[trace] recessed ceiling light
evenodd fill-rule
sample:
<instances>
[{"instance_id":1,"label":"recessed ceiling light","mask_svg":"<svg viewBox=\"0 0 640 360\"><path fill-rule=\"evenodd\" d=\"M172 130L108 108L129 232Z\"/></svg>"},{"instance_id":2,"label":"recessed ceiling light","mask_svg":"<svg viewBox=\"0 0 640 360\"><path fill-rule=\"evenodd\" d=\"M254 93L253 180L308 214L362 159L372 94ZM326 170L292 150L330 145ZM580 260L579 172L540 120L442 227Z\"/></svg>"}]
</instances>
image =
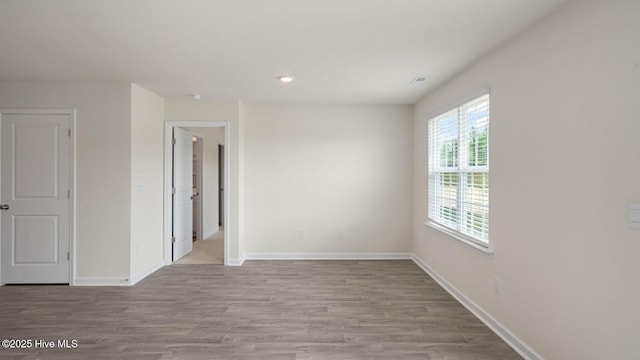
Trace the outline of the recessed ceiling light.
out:
<instances>
[{"instance_id":1,"label":"recessed ceiling light","mask_svg":"<svg viewBox=\"0 0 640 360\"><path fill-rule=\"evenodd\" d=\"M288 83L292 82L295 78L293 76L287 75L283 75L278 77L279 80L284 83Z\"/></svg>"}]
</instances>

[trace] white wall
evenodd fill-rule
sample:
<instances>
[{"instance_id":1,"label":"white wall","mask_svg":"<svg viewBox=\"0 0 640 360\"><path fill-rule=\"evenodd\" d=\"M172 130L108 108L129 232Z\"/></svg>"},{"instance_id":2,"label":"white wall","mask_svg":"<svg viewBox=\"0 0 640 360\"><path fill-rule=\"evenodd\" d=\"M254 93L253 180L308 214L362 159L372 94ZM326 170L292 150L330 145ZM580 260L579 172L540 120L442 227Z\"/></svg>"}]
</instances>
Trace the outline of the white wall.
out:
<instances>
[{"instance_id":1,"label":"white wall","mask_svg":"<svg viewBox=\"0 0 640 360\"><path fill-rule=\"evenodd\" d=\"M638 1L573 1L532 29L462 73L417 104L415 115L415 230L414 251L433 269L546 359L636 359L640 353L640 288L637 277L640 272L640 232L627 227L627 206L630 201L640 201L640 121L637 110L640 96L640 5ZM491 85L491 150L490 239L495 251L493 258L487 257L425 226L427 193L426 124L429 115L486 84ZM494 294L492 282L494 275L502 280L502 294Z\"/></svg>"},{"instance_id":2,"label":"white wall","mask_svg":"<svg viewBox=\"0 0 640 360\"><path fill-rule=\"evenodd\" d=\"M201 199L203 202L203 235L205 239L210 236L219 231L219 196L218 192L219 174L218 145L224 145L224 128L194 128L193 130L203 136L203 189L201 192Z\"/></svg>"},{"instance_id":3,"label":"white wall","mask_svg":"<svg viewBox=\"0 0 640 360\"><path fill-rule=\"evenodd\" d=\"M241 205L241 209L238 213L237 220L232 217L231 225L237 221L238 227L238 236L241 240L238 245L238 252L242 260L245 258L246 248L245 249L246 223L245 213L246 201L245 193L246 191L245 164L245 151L246 143L245 139L246 117L246 106L244 102L240 101L238 103L238 132L237 147L232 140L230 146L225 146L225 151L237 151L238 162L242 165L238 169L237 175L238 183L242 185L238 189L237 193L232 191L230 193L231 197L229 197L231 202L236 201ZM227 188L230 188L232 184L227 184ZM224 215L228 217L229 213Z\"/></svg>"},{"instance_id":4,"label":"white wall","mask_svg":"<svg viewBox=\"0 0 640 360\"><path fill-rule=\"evenodd\" d=\"M412 179L412 110L410 106L324 106L247 104L246 108L245 151L246 176L245 181L245 244L247 254L260 255L290 253L316 254L329 253L409 253L411 249ZM299 229L305 230L304 240L299 238ZM338 238L338 230L343 231L343 239Z\"/></svg>"},{"instance_id":5,"label":"white wall","mask_svg":"<svg viewBox=\"0 0 640 360\"><path fill-rule=\"evenodd\" d=\"M131 154L131 91L130 84L51 83L43 82L0 82L0 107L25 108L64 108L77 109L76 186L77 212L76 225L76 275L78 280L113 282L117 283L128 278L130 273L130 244Z\"/></svg>"},{"instance_id":6,"label":"white wall","mask_svg":"<svg viewBox=\"0 0 640 360\"><path fill-rule=\"evenodd\" d=\"M158 95L132 83L131 88L131 277L135 278L141 276L163 264L163 178L164 160L163 156L164 110L164 99Z\"/></svg>"},{"instance_id":7,"label":"white wall","mask_svg":"<svg viewBox=\"0 0 640 360\"><path fill-rule=\"evenodd\" d=\"M224 230L229 240L229 257L227 261L232 265L241 264L244 258L242 250L243 242L243 237L240 220L244 211L244 203L239 200L244 184L241 180L244 164L241 154L244 144L241 136L243 119L240 115L241 104L237 101L227 100L196 100L184 97L171 97L165 99L165 120L170 121L220 121L229 123L229 142L224 150L229 152L230 164L229 183L225 189L228 193L229 201L228 207L229 211L229 228Z\"/></svg>"}]
</instances>

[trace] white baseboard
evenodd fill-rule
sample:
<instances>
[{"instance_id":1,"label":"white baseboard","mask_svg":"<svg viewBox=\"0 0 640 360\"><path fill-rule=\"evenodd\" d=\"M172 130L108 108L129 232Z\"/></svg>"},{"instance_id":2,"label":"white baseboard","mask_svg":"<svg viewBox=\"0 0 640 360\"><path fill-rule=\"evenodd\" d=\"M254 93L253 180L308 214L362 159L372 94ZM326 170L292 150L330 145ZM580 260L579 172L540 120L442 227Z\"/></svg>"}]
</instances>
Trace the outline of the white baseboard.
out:
<instances>
[{"instance_id":1,"label":"white baseboard","mask_svg":"<svg viewBox=\"0 0 640 360\"><path fill-rule=\"evenodd\" d=\"M248 260L401 260L412 259L412 254L406 253L247 253L244 257Z\"/></svg>"},{"instance_id":2,"label":"white baseboard","mask_svg":"<svg viewBox=\"0 0 640 360\"><path fill-rule=\"evenodd\" d=\"M134 285L151 274L158 270L164 266L164 262L163 259L158 260L158 261L148 268L137 274L132 276L130 280L130 285Z\"/></svg>"},{"instance_id":3,"label":"white baseboard","mask_svg":"<svg viewBox=\"0 0 640 360\"><path fill-rule=\"evenodd\" d=\"M483 309L466 296L454 286L442 277L422 260L418 256L414 254L411 259L437 282L441 286L459 302L478 318L524 358L530 360L543 360L543 357L515 335Z\"/></svg>"},{"instance_id":4,"label":"white baseboard","mask_svg":"<svg viewBox=\"0 0 640 360\"><path fill-rule=\"evenodd\" d=\"M219 232L219 226L216 226L215 228L208 232L203 235L203 239L201 240L205 240L212 236L218 232Z\"/></svg>"},{"instance_id":5,"label":"white baseboard","mask_svg":"<svg viewBox=\"0 0 640 360\"><path fill-rule=\"evenodd\" d=\"M126 278L86 278L76 277L72 285L75 286L130 286L131 284L130 279Z\"/></svg>"},{"instance_id":6,"label":"white baseboard","mask_svg":"<svg viewBox=\"0 0 640 360\"><path fill-rule=\"evenodd\" d=\"M228 259L226 264L224 265L229 266L242 266L245 261L246 258L242 257L238 259Z\"/></svg>"}]
</instances>

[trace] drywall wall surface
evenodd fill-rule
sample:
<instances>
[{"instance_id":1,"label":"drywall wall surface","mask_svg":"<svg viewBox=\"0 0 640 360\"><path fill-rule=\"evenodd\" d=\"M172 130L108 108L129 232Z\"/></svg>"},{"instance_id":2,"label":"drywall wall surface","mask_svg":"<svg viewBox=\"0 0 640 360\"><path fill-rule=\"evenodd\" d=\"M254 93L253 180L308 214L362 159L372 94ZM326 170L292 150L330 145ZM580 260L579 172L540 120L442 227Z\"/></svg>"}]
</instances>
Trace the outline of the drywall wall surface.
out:
<instances>
[{"instance_id":1,"label":"drywall wall surface","mask_svg":"<svg viewBox=\"0 0 640 360\"><path fill-rule=\"evenodd\" d=\"M412 107L406 106L281 105L247 104L245 131L246 206L245 247L248 254L276 254L407 253L411 250L412 178Z\"/></svg>"},{"instance_id":2,"label":"drywall wall surface","mask_svg":"<svg viewBox=\"0 0 640 360\"><path fill-rule=\"evenodd\" d=\"M232 202L237 202L238 206L237 214L238 230L238 250L240 262L244 262L246 250L245 240L247 223L246 222L246 173L245 168L246 150L246 124L247 120L246 105L243 101L238 101L238 130L239 134L237 147L233 143L229 145L238 152L238 182L240 185L237 192L232 192L230 198ZM226 147L225 152L228 147Z\"/></svg>"},{"instance_id":3,"label":"drywall wall surface","mask_svg":"<svg viewBox=\"0 0 640 360\"><path fill-rule=\"evenodd\" d=\"M130 209L131 187L131 125L131 88L129 83L107 84L39 82L0 82L0 107L23 108L61 108L76 109L76 235L76 278L89 283L124 283L130 274Z\"/></svg>"},{"instance_id":4,"label":"drywall wall surface","mask_svg":"<svg viewBox=\"0 0 640 360\"><path fill-rule=\"evenodd\" d=\"M239 112L237 100L196 100L189 97L179 96L181 97L165 97L165 119L169 121L233 121L237 120Z\"/></svg>"},{"instance_id":5,"label":"drywall wall surface","mask_svg":"<svg viewBox=\"0 0 640 360\"><path fill-rule=\"evenodd\" d=\"M131 260L131 274L134 279L139 274L144 274L163 263L163 192L164 146L163 142L164 126L164 99L156 94L132 83L131 88Z\"/></svg>"},{"instance_id":6,"label":"drywall wall surface","mask_svg":"<svg viewBox=\"0 0 640 360\"><path fill-rule=\"evenodd\" d=\"M637 277L640 272L640 233L627 225L628 202L640 201L640 122L637 109L640 96L640 1L572 1L516 39L494 52L424 98L415 108L415 228L414 251L423 261L545 359L635 359L640 353L640 288ZM490 174L490 241L495 255L488 257L424 225L427 218L427 121L429 117L485 85L491 85ZM501 294L494 292L493 277L501 278Z\"/></svg>"},{"instance_id":7,"label":"drywall wall surface","mask_svg":"<svg viewBox=\"0 0 640 360\"><path fill-rule=\"evenodd\" d=\"M218 145L224 145L224 128L195 128L194 131L203 136L203 183L202 190L200 195L203 202L203 234L205 238L210 236L219 231L219 193L218 189L219 179L219 161L218 154L219 150Z\"/></svg>"},{"instance_id":8,"label":"drywall wall surface","mask_svg":"<svg viewBox=\"0 0 640 360\"><path fill-rule=\"evenodd\" d=\"M229 183L227 187L229 202L228 206L229 210L228 218L229 228L225 228L226 235L229 239L228 260L230 264L238 264L242 262L243 256L240 251L241 235L240 228L242 224L239 220L243 205L239 202L239 193L244 185L240 180L240 173L243 166L240 155L242 142L240 124L239 110L240 106L238 101L226 100L196 100L185 97L170 97L165 99L165 121L214 121L225 122L229 124L229 141L224 150L229 152L230 163L228 164L229 174Z\"/></svg>"}]
</instances>

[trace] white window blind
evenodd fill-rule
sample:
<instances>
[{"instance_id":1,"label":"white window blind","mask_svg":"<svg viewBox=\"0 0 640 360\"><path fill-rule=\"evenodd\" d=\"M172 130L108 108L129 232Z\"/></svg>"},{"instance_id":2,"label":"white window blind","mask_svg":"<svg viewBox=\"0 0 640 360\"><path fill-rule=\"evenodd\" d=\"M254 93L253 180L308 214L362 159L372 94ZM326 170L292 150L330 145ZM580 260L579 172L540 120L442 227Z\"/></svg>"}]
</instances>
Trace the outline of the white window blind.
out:
<instances>
[{"instance_id":1,"label":"white window blind","mask_svg":"<svg viewBox=\"0 0 640 360\"><path fill-rule=\"evenodd\" d=\"M489 238L489 94L485 94L456 108L430 119L428 131L429 157L429 190L428 213L430 221L461 234L464 239L488 247Z\"/></svg>"}]
</instances>

